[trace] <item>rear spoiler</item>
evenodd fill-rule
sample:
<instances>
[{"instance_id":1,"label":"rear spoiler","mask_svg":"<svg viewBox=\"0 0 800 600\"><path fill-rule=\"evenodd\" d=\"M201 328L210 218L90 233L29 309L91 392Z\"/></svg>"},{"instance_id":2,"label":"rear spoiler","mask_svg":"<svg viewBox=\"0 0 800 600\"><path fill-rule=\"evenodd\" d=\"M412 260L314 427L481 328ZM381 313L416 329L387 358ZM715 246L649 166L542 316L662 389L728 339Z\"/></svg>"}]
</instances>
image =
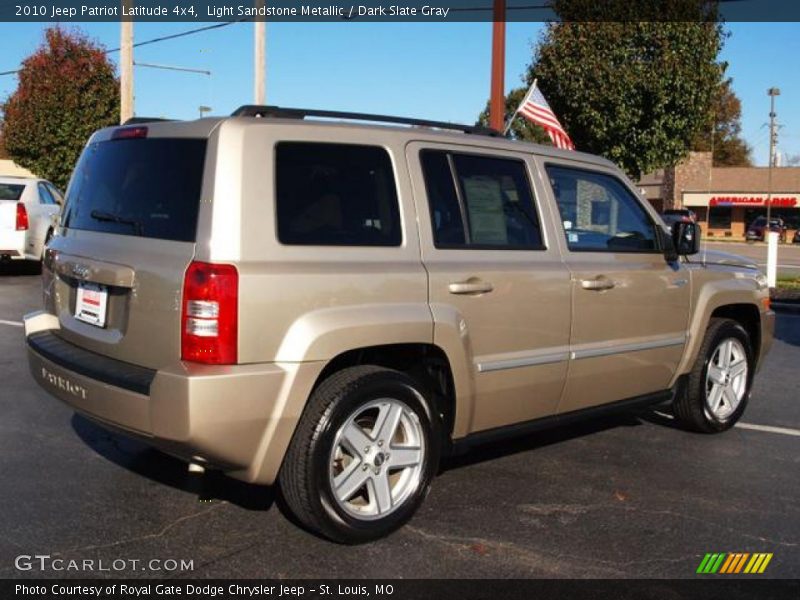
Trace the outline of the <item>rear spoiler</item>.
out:
<instances>
[{"instance_id":1,"label":"rear spoiler","mask_svg":"<svg viewBox=\"0 0 800 600\"><path fill-rule=\"evenodd\" d=\"M122 126L134 125L139 124L159 122L173 122L177 119L158 118L142 117L133 117L123 122Z\"/></svg>"}]
</instances>

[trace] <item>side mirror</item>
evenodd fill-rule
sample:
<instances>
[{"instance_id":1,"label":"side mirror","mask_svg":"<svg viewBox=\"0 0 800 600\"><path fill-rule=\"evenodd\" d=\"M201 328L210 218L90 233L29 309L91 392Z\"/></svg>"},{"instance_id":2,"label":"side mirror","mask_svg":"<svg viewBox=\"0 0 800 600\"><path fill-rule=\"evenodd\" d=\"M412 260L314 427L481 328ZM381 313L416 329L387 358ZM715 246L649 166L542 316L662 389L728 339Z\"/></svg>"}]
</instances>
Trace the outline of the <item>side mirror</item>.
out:
<instances>
[{"instance_id":1,"label":"side mirror","mask_svg":"<svg viewBox=\"0 0 800 600\"><path fill-rule=\"evenodd\" d=\"M673 224L671 230L671 236L674 249L677 255L683 256L695 254L699 252L700 246L701 228L697 223L686 221L678 221Z\"/></svg>"},{"instance_id":2,"label":"side mirror","mask_svg":"<svg viewBox=\"0 0 800 600\"><path fill-rule=\"evenodd\" d=\"M671 231L669 233L660 227L658 229L661 240L661 246L663 250L665 260L669 263L672 263L678 260L679 256L676 250Z\"/></svg>"}]
</instances>

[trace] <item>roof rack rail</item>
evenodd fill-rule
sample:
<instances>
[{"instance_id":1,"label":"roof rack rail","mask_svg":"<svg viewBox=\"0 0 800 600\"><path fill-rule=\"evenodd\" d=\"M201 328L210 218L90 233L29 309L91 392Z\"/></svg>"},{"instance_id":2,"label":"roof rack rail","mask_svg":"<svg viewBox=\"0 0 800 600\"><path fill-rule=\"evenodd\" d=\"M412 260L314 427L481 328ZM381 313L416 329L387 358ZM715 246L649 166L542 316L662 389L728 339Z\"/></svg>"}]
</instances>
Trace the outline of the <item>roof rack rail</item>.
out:
<instances>
[{"instance_id":1,"label":"roof rack rail","mask_svg":"<svg viewBox=\"0 0 800 600\"><path fill-rule=\"evenodd\" d=\"M123 122L122 126L134 125L155 122L168 122L175 121L175 119L160 118L138 117L132 117Z\"/></svg>"},{"instance_id":2,"label":"roof rack rail","mask_svg":"<svg viewBox=\"0 0 800 600\"><path fill-rule=\"evenodd\" d=\"M490 128L482 126L474 126L437 121L375 114L296 108L289 108L267 105L243 105L233 112L231 116L240 117L303 119L310 117L365 121L400 124L423 127L461 131L465 133L501 137L500 133Z\"/></svg>"}]
</instances>

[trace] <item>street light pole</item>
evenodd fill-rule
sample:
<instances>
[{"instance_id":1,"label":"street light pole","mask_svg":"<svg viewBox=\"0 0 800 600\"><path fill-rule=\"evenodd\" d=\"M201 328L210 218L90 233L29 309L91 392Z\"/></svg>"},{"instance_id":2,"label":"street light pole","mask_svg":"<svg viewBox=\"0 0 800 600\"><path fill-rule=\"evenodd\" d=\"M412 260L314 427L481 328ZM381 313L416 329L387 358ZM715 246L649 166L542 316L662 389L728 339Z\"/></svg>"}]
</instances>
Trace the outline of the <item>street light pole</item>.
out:
<instances>
[{"instance_id":1,"label":"street light pole","mask_svg":"<svg viewBox=\"0 0 800 600\"><path fill-rule=\"evenodd\" d=\"M780 95L780 90L776 87L768 88L768 93L771 102L770 119L770 146L769 155L768 178L766 222L765 237L767 241L767 284L770 289L776 287L777 273L777 261L779 233L771 230L772 180L772 176L775 160L775 146L777 139L777 132L775 120L776 116L775 109L775 97Z\"/></svg>"},{"instance_id":2,"label":"street light pole","mask_svg":"<svg viewBox=\"0 0 800 600\"><path fill-rule=\"evenodd\" d=\"M494 0L493 19L491 76L489 124L491 128L499 132L504 131L505 119L504 77L505 67L505 30L506 4L505 0Z\"/></svg>"},{"instance_id":3,"label":"street light pole","mask_svg":"<svg viewBox=\"0 0 800 600\"><path fill-rule=\"evenodd\" d=\"M768 232L771 214L772 195L772 172L775 161L775 146L777 141L777 137L775 105L775 97L780 95L780 88L773 87L768 89L768 96L770 96L771 107L770 112L770 139L769 154L768 177L767 204L767 228Z\"/></svg>"}]
</instances>

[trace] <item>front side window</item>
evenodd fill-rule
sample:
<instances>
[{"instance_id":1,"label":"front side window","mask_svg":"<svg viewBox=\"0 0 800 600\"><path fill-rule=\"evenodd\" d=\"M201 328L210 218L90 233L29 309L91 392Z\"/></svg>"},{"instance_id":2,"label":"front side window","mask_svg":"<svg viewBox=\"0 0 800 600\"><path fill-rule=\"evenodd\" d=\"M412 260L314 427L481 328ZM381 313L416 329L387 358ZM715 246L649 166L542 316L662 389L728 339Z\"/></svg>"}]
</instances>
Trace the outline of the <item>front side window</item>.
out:
<instances>
[{"instance_id":1,"label":"front side window","mask_svg":"<svg viewBox=\"0 0 800 600\"><path fill-rule=\"evenodd\" d=\"M564 167L549 165L547 171L558 207L568 247L570 251L649 252L658 250L657 234L653 223L637 199L617 178L606 174Z\"/></svg>"},{"instance_id":2,"label":"front side window","mask_svg":"<svg viewBox=\"0 0 800 600\"><path fill-rule=\"evenodd\" d=\"M543 249L541 229L524 163L519 160L433 150L426 150L421 153L421 160L431 215L435 246L441 248L505 249Z\"/></svg>"},{"instance_id":3,"label":"front side window","mask_svg":"<svg viewBox=\"0 0 800 600\"><path fill-rule=\"evenodd\" d=\"M276 145L276 196L277 230L279 242L288 245L353 246L400 246L402 239L397 192L391 160L386 150L375 146L297 142L282 142Z\"/></svg>"}]
</instances>

